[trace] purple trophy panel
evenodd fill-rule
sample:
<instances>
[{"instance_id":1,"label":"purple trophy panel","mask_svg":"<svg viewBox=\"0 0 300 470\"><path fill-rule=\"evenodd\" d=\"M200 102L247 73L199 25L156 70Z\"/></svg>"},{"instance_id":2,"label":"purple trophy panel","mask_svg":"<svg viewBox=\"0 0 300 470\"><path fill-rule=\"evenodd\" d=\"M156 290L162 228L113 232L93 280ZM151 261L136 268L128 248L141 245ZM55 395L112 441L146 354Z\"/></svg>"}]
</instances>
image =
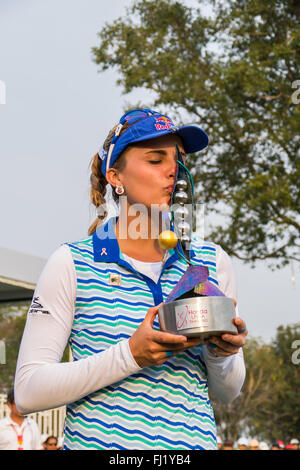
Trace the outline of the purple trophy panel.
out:
<instances>
[{"instance_id":1,"label":"purple trophy panel","mask_svg":"<svg viewBox=\"0 0 300 470\"><path fill-rule=\"evenodd\" d=\"M166 303L172 302L193 289L195 293L201 296L224 296L221 290L212 283L213 282L208 281L209 271L207 267L202 265L189 265L186 271L180 280L174 288L170 293L165 302Z\"/></svg>"}]
</instances>

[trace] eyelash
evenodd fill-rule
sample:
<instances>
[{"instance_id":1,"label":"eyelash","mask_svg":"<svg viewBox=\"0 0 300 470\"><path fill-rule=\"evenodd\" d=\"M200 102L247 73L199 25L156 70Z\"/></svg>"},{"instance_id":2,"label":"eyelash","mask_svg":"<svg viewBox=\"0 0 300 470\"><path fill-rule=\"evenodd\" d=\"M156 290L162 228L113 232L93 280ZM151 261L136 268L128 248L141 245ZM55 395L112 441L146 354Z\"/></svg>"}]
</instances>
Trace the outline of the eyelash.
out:
<instances>
[{"instance_id":1,"label":"eyelash","mask_svg":"<svg viewBox=\"0 0 300 470\"><path fill-rule=\"evenodd\" d=\"M159 160L155 161L149 161L150 164L158 164L162 162L162 160ZM185 159L185 156L184 157Z\"/></svg>"}]
</instances>

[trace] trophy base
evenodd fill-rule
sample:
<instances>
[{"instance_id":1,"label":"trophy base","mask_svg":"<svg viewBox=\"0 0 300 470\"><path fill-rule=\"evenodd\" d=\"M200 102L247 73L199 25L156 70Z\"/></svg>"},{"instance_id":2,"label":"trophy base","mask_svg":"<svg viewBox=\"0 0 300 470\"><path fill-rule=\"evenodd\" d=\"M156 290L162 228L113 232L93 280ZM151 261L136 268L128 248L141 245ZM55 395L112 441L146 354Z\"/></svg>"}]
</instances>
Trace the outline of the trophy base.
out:
<instances>
[{"instance_id":1,"label":"trophy base","mask_svg":"<svg viewBox=\"0 0 300 470\"><path fill-rule=\"evenodd\" d=\"M220 336L225 333L234 334L238 334L237 327L231 322L236 316L234 302L231 298L221 296L193 297L176 300L165 304L159 307L159 320L161 330L174 334L181 335L188 337L199 337L205 339L211 336Z\"/></svg>"}]
</instances>

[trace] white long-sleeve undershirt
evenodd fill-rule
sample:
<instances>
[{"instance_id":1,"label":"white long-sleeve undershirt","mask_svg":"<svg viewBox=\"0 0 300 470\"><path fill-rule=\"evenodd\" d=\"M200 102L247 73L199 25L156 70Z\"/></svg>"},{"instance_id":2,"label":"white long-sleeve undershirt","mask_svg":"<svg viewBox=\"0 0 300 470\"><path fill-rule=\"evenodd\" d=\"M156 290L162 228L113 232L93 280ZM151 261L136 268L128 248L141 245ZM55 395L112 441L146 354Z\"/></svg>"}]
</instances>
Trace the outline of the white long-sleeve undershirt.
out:
<instances>
[{"instance_id":1,"label":"white long-sleeve undershirt","mask_svg":"<svg viewBox=\"0 0 300 470\"><path fill-rule=\"evenodd\" d=\"M20 412L25 414L57 407L76 401L85 396L111 384L119 381L141 370L132 355L128 339L123 340L104 351L73 362L60 362L71 332L74 317L77 283L75 268L70 250L67 245L62 245L50 256L42 272L36 287L33 298L38 297L38 302L42 305L44 313L28 314L18 358L15 381L15 401ZM204 357L208 374L208 385L217 398L224 402L232 401L240 392L245 376L245 369L242 350L237 354L226 358L214 357L204 345ZM236 298L236 285L231 260L221 247L217 247L217 273L220 289L229 297Z\"/></svg>"}]
</instances>

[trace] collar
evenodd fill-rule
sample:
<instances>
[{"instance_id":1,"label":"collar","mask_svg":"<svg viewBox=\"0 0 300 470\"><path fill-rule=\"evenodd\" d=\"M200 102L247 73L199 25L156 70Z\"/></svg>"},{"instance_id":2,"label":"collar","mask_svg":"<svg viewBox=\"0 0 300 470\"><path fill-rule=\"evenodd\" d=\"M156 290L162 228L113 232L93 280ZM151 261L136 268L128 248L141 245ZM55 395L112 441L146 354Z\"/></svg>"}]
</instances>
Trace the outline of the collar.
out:
<instances>
[{"instance_id":1,"label":"collar","mask_svg":"<svg viewBox=\"0 0 300 470\"><path fill-rule=\"evenodd\" d=\"M112 217L103 225L96 230L93 234L93 244L94 262L106 262L108 263L115 262L117 263L120 259L120 250L119 246L115 232L115 227L117 219L116 217Z\"/></svg>"},{"instance_id":2,"label":"collar","mask_svg":"<svg viewBox=\"0 0 300 470\"><path fill-rule=\"evenodd\" d=\"M24 417L24 419L21 425L17 424L16 422L11 419L10 415L7 415L6 418L8 424L18 428L21 429L26 425L28 420L27 421L27 417Z\"/></svg>"},{"instance_id":3,"label":"collar","mask_svg":"<svg viewBox=\"0 0 300 470\"><path fill-rule=\"evenodd\" d=\"M117 217L111 217L105 224L100 227L93 233L92 237L94 260L96 262L113 263L117 263L122 265L131 266L126 262L124 261L118 242L115 231L115 226L117 221ZM165 268L180 258L175 250L171 249L173 250L169 250L169 256L165 263L163 268ZM194 250L191 250L191 258L195 256Z\"/></svg>"}]
</instances>

